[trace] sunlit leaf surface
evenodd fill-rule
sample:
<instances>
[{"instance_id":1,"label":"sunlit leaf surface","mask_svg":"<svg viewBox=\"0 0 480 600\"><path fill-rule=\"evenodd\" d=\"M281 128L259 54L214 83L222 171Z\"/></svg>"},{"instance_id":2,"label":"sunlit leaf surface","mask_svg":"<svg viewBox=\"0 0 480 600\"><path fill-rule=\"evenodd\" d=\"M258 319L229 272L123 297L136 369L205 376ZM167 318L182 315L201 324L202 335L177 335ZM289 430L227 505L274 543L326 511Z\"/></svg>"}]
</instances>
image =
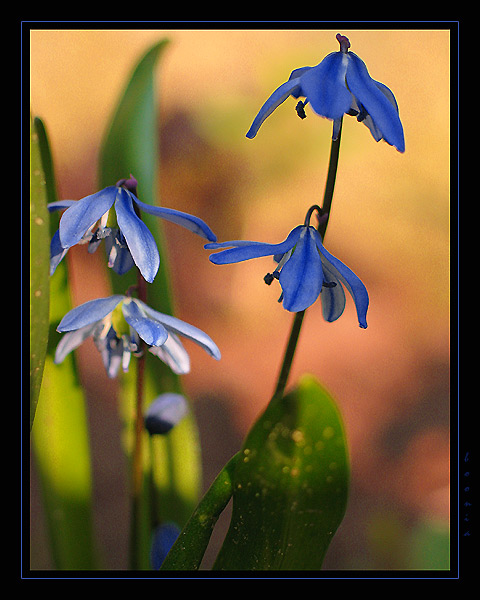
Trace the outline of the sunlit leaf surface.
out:
<instances>
[{"instance_id":1,"label":"sunlit leaf surface","mask_svg":"<svg viewBox=\"0 0 480 600\"><path fill-rule=\"evenodd\" d=\"M47 192L45 174L41 158L39 139L33 120L31 120L30 127L31 146L30 161L30 304L30 428L33 423L42 379L48 339L49 319L49 269L50 249L49 218L47 208Z\"/></svg>"},{"instance_id":2,"label":"sunlit leaf surface","mask_svg":"<svg viewBox=\"0 0 480 600\"><path fill-rule=\"evenodd\" d=\"M242 451L242 459L237 462L233 477L233 514L227 535L213 568L228 570L319 570L329 544L344 515L348 494L349 467L344 430L340 414L333 399L311 376L305 376L295 390L283 398L273 400L253 427L246 439Z\"/></svg>"},{"instance_id":3,"label":"sunlit leaf surface","mask_svg":"<svg viewBox=\"0 0 480 600\"><path fill-rule=\"evenodd\" d=\"M61 337L55 330L62 316L72 308L68 283L67 262L62 261L49 281L51 299L49 313L50 333L44 372L35 419L32 429L32 445L44 506L50 546L49 550L55 568L61 570L95 569L98 565L93 534L91 465L85 398L76 365L75 356L71 353L59 366L53 363L55 348ZM46 129L42 121L36 117L34 122L45 178L46 196L50 202L56 200L55 183L53 165ZM50 237L58 226L58 214L50 219ZM49 260L49 243L47 247Z\"/></svg>"}]
</instances>

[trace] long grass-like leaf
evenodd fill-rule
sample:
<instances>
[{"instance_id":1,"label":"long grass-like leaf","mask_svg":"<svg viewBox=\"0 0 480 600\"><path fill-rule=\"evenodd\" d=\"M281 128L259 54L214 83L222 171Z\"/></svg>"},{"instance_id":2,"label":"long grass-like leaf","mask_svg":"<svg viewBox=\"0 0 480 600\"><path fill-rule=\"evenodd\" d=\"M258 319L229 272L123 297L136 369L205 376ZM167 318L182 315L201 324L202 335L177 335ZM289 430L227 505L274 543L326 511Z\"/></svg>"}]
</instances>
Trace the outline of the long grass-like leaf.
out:
<instances>
[{"instance_id":1,"label":"long grass-like leaf","mask_svg":"<svg viewBox=\"0 0 480 600\"><path fill-rule=\"evenodd\" d=\"M30 156L30 429L33 424L43 373L48 340L49 320L49 252L50 241L49 228L49 218L47 208L47 195L46 178L42 162L38 135L32 118L30 124L31 151Z\"/></svg>"},{"instance_id":2,"label":"long grass-like leaf","mask_svg":"<svg viewBox=\"0 0 480 600\"><path fill-rule=\"evenodd\" d=\"M162 40L147 51L137 63L120 98L116 109L103 141L99 163L99 188L105 187L133 175L138 182L138 196L141 201L150 204L159 204L157 197L158 149L158 104L155 81L155 69L159 58L167 45L167 40ZM150 514L150 518L142 519L143 529L138 532L137 551L141 568L149 568L150 532L155 522L174 521L181 527L189 517L198 500L201 484L201 467L197 428L194 418L192 413L164 437L150 440L144 433L144 491L142 499L143 515ZM161 259L160 268L153 283L147 286L147 303L155 309L168 314L174 314L174 305L171 291L169 269L162 225L158 218L143 213L141 217L155 238ZM158 395L165 392L183 392L179 377L157 358L147 352L146 361L144 395L141 403L146 407ZM121 380L121 396L126 428L127 452L131 455L133 443L133 423L131 419L136 401L134 381L137 367L132 363L128 375ZM131 286L137 283L136 268L119 277L109 268L109 273L113 293L124 293ZM154 490L155 503L151 504L151 485Z\"/></svg>"},{"instance_id":3,"label":"long grass-like leaf","mask_svg":"<svg viewBox=\"0 0 480 600\"><path fill-rule=\"evenodd\" d=\"M60 336L55 330L61 318L71 307L66 260L61 262L50 280L50 334L40 395L32 432L32 447L44 503L51 554L55 568L61 570L88 570L98 568L93 531L91 470L88 428L84 393L79 378L74 355L70 354L60 365L54 365L53 358L55 348ZM42 121L36 117L34 122L45 178L48 201L54 201L56 197L53 163L46 131ZM50 218L50 236L54 233L58 223L58 216Z\"/></svg>"}]
</instances>

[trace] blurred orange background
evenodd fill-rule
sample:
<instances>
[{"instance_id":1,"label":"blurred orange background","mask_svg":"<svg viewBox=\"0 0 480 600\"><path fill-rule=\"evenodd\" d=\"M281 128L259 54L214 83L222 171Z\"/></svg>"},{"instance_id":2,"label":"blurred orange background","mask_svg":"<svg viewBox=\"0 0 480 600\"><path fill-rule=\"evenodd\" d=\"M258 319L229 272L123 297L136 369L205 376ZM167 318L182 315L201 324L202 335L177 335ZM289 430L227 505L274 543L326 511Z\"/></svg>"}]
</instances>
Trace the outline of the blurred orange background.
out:
<instances>
[{"instance_id":1,"label":"blurred orange background","mask_svg":"<svg viewBox=\"0 0 480 600\"><path fill-rule=\"evenodd\" d=\"M236 238L278 243L303 219L310 204L322 204L333 124L308 110L306 120L298 119L291 97L266 120L254 141L244 136L264 100L298 67L318 64L327 53L338 50L337 31L350 38L351 48L367 65L370 75L394 91L405 133L406 151L403 155L384 142L376 143L366 127L345 116L333 207L325 242L327 249L354 270L369 289L368 330L359 329L350 295L344 315L334 323L324 322L319 301L307 311L290 379L291 386L301 373L312 372L335 397L343 415L351 454L352 482L348 511L326 558L325 569L409 568L408 545L419 531L447 532L449 519L449 474L450 164L450 34L448 30L31 30L31 111L45 121L52 148L60 198L79 199L97 190L97 161L104 131L134 65L151 45L164 38L171 40L158 64L160 159L158 174L158 203L203 217L222 241ZM223 358L217 363L194 345L188 345L193 369L183 380L198 417L207 487L229 457L237 451L244 436L272 395L293 317L276 302L281 288L264 284L263 276L272 269L271 257L224 267L211 264L199 238L177 227L165 224L178 316L206 331L219 346ZM124 544L117 522L128 519L128 503L121 491L125 488L114 383L106 378L99 356L87 342L77 352L88 395L100 544L110 568L124 568ZM67 255L72 268L75 304L106 294L103 250L89 256L82 246ZM37 515L32 534L32 561L39 569L48 567L48 558L40 547L42 536L41 510L33 472L32 504Z\"/></svg>"}]
</instances>

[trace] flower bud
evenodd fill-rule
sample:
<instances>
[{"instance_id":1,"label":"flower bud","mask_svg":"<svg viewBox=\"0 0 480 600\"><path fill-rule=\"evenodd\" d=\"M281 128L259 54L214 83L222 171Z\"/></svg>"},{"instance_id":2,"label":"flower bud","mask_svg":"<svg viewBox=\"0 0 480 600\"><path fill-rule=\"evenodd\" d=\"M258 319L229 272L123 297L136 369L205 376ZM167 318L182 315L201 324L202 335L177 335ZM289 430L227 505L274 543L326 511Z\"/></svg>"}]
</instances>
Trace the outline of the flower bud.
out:
<instances>
[{"instance_id":1,"label":"flower bud","mask_svg":"<svg viewBox=\"0 0 480 600\"><path fill-rule=\"evenodd\" d=\"M154 399L148 408L144 418L144 424L146 429L150 435L163 435L169 432L188 412L189 408L185 397L180 394L172 393L165 393Z\"/></svg>"}]
</instances>

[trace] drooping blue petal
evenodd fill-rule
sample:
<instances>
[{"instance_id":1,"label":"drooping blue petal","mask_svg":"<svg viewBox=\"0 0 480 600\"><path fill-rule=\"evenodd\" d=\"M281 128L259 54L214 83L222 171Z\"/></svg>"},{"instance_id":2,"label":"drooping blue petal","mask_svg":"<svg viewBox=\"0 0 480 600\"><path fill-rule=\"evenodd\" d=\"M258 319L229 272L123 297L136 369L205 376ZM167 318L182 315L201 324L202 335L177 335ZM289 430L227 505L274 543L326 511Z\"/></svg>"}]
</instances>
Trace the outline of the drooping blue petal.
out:
<instances>
[{"instance_id":1,"label":"drooping blue petal","mask_svg":"<svg viewBox=\"0 0 480 600\"><path fill-rule=\"evenodd\" d=\"M47 208L49 212L53 212L57 210L62 210L68 208L73 205L77 203L79 201L71 200L59 200L47 204Z\"/></svg>"},{"instance_id":2,"label":"drooping blue petal","mask_svg":"<svg viewBox=\"0 0 480 600\"><path fill-rule=\"evenodd\" d=\"M179 225L213 242L217 240L216 236L210 228L204 221L197 217L184 212L172 209L155 206L141 202L135 195L130 192L131 197L142 210L148 213Z\"/></svg>"},{"instance_id":3,"label":"drooping blue petal","mask_svg":"<svg viewBox=\"0 0 480 600\"><path fill-rule=\"evenodd\" d=\"M122 369L124 373L128 372L128 370L131 358L131 345L127 335L123 334L122 337Z\"/></svg>"},{"instance_id":4,"label":"drooping blue petal","mask_svg":"<svg viewBox=\"0 0 480 600\"><path fill-rule=\"evenodd\" d=\"M113 327L111 325L110 327L105 335L97 336L94 335L94 343L101 355L103 364L109 378L114 378L117 374L122 360L123 350L123 342L119 340Z\"/></svg>"},{"instance_id":5,"label":"drooping blue petal","mask_svg":"<svg viewBox=\"0 0 480 600\"><path fill-rule=\"evenodd\" d=\"M279 281L283 291L283 307L290 312L298 312L304 310L316 301L322 288L323 276L322 266L315 239L312 232L315 228L303 226L299 239L291 256L280 271Z\"/></svg>"},{"instance_id":6,"label":"drooping blue petal","mask_svg":"<svg viewBox=\"0 0 480 600\"><path fill-rule=\"evenodd\" d=\"M185 337L193 341L199 345L211 356L217 360L221 357L219 349L210 337L206 333L195 327L172 316L164 314L154 310L140 300L135 300L136 303L139 304L146 315L158 321L167 328L168 331Z\"/></svg>"},{"instance_id":7,"label":"drooping blue petal","mask_svg":"<svg viewBox=\"0 0 480 600\"><path fill-rule=\"evenodd\" d=\"M53 275L58 265L64 257L68 250L68 249L63 248L60 242L59 231L57 230L53 236L51 241L50 248L50 275Z\"/></svg>"},{"instance_id":8,"label":"drooping blue petal","mask_svg":"<svg viewBox=\"0 0 480 600\"><path fill-rule=\"evenodd\" d=\"M63 247L68 248L78 243L89 228L105 214L110 209L114 202L116 197L118 188L115 186L110 186L94 194L87 196L71 205L63 214L60 220L59 230L60 240Z\"/></svg>"},{"instance_id":9,"label":"drooping blue petal","mask_svg":"<svg viewBox=\"0 0 480 600\"><path fill-rule=\"evenodd\" d=\"M55 349L54 364L60 364L68 354L82 344L84 340L94 333L95 329L98 327L98 323L94 322L79 329L65 333Z\"/></svg>"},{"instance_id":10,"label":"drooping blue petal","mask_svg":"<svg viewBox=\"0 0 480 600\"><path fill-rule=\"evenodd\" d=\"M251 139L255 137L260 127L267 117L281 104L291 95L298 97L298 93L302 87L300 84L300 77L298 77L290 80L279 86L271 95L263 105L254 120L246 135L247 138Z\"/></svg>"},{"instance_id":11,"label":"drooping blue petal","mask_svg":"<svg viewBox=\"0 0 480 600\"><path fill-rule=\"evenodd\" d=\"M381 132L383 137L388 144L396 147L398 151L405 152L405 145L403 129L396 107L391 101L392 93L386 94L384 90L379 89L377 82L370 77L366 65L356 54L348 52L349 60L346 75L347 85L352 93L363 106L371 117L375 125Z\"/></svg>"},{"instance_id":12,"label":"drooping blue petal","mask_svg":"<svg viewBox=\"0 0 480 600\"><path fill-rule=\"evenodd\" d=\"M209 256L209 260L213 263L218 265L236 263L255 258L278 254L283 254L295 246L300 236L303 226L298 226L291 231L286 240L278 244L271 244L256 242L225 242L220 244L210 244L204 245L207 249L234 245L234 247Z\"/></svg>"},{"instance_id":13,"label":"drooping blue petal","mask_svg":"<svg viewBox=\"0 0 480 600\"><path fill-rule=\"evenodd\" d=\"M123 354L123 340L116 337L116 336L110 340L109 340L104 358L104 364L107 372L107 376L112 379L116 377L120 368L122 364Z\"/></svg>"},{"instance_id":14,"label":"drooping blue petal","mask_svg":"<svg viewBox=\"0 0 480 600\"><path fill-rule=\"evenodd\" d=\"M336 271L322 254L321 257L325 283L336 284L333 286L326 286L322 287L321 298L322 311L324 319L328 322L332 322L338 319L343 314L346 304L345 292Z\"/></svg>"},{"instance_id":15,"label":"drooping blue petal","mask_svg":"<svg viewBox=\"0 0 480 600\"><path fill-rule=\"evenodd\" d=\"M158 270L160 262L158 250L153 236L147 227L143 222L135 213L132 201L131 194L122 188L118 188L118 193L115 208L119 227L125 239L133 259L145 280L150 283L153 281Z\"/></svg>"},{"instance_id":16,"label":"drooping blue petal","mask_svg":"<svg viewBox=\"0 0 480 600\"><path fill-rule=\"evenodd\" d=\"M348 62L347 54L340 52L336 52L328 55L324 58L320 64L303 74L301 78L301 83L302 89L306 97L309 101L314 111L319 115L333 120L338 119L349 110L352 101L351 94L347 88L345 82L345 75L347 70Z\"/></svg>"},{"instance_id":17,"label":"drooping blue petal","mask_svg":"<svg viewBox=\"0 0 480 600\"><path fill-rule=\"evenodd\" d=\"M122 275L129 271L135 264L129 249L126 244L120 231L118 230L112 230L110 234L105 239L105 246L108 259L108 267L112 268L117 274Z\"/></svg>"},{"instance_id":18,"label":"drooping blue petal","mask_svg":"<svg viewBox=\"0 0 480 600\"><path fill-rule=\"evenodd\" d=\"M347 289L354 300L360 327L367 328L366 316L369 303L369 298L367 290L365 286L358 276L339 260L328 252L322 245L320 236L317 231L315 237L318 249L329 264L329 269L342 283Z\"/></svg>"},{"instance_id":19,"label":"drooping blue petal","mask_svg":"<svg viewBox=\"0 0 480 600\"><path fill-rule=\"evenodd\" d=\"M392 91L384 84L380 82L373 80L378 89L382 92L390 103L395 109L398 114L398 105L396 101L395 97Z\"/></svg>"},{"instance_id":20,"label":"drooping blue petal","mask_svg":"<svg viewBox=\"0 0 480 600\"><path fill-rule=\"evenodd\" d=\"M168 433L189 411L189 407L187 401L183 395L175 393L165 393L156 397L148 407L144 419L145 429L152 435L158 434L161 435Z\"/></svg>"},{"instance_id":21,"label":"drooping blue petal","mask_svg":"<svg viewBox=\"0 0 480 600\"><path fill-rule=\"evenodd\" d=\"M373 137L377 142L384 139L380 128L376 126L371 116L367 113L365 117L361 119L359 114L356 119L361 121L370 131ZM380 82L374 80L374 82L377 87L386 97L398 113L398 106L396 102L395 98L393 94L389 88ZM362 110L354 100L351 107L359 111L361 110L366 114L366 109L362 106Z\"/></svg>"},{"instance_id":22,"label":"drooping blue petal","mask_svg":"<svg viewBox=\"0 0 480 600\"><path fill-rule=\"evenodd\" d=\"M124 317L127 322L149 346L161 346L167 339L168 333L164 326L159 322L148 317L138 304L136 300L127 300L122 303L122 310Z\"/></svg>"},{"instance_id":23,"label":"drooping blue petal","mask_svg":"<svg viewBox=\"0 0 480 600\"><path fill-rule=\"evenodd\" d=\"M220 242L216 242L203 245L205 249L214 249L234 247L241 247L251 245L264 245L264 242L259 242L243 240L232 240L234 241Z\"/></svg>"},{"instance_id":24,"label":"drooping blue petal","mask_svg":"<svg viewBox=\"0 0 480 600\"><path fill-rule=\"evenodd\" d=\"M105 298L100 298L86 302L71 310L64 316L57 328L57 331L62 332L75 330L90 324L101 320L111 312L125 297L122 295L115 295Z\"/></svg>"},{"instance_id":25,"label":"drooping blue petal","mask_svg":"<svg viewBox=\"0 0 480 600\"><path fill-rule=\"evenodd\" d=\"M293 98L298 98L302 96L306 96L306 95L301 87L301 76L309 70L313 68L309 66L298 68L293 70L289 77L289 81L294 79L298 79L299 86L298 89L294 89L291 94Z\"/></svg>"},{"instance_id":26,"label":"drooping blue petal","mask_svg":"<svg viewBox=\"0 0 480 600\"><path fill-rule=\"evenodd\" d=\"M180 375L190 373L190 360L189 356L178 337L178 336L171 332L170 331L167 341L161 346L149 348L149 351L156 356L172 369L174 373Z\"/></svg>"}]
</instances>

